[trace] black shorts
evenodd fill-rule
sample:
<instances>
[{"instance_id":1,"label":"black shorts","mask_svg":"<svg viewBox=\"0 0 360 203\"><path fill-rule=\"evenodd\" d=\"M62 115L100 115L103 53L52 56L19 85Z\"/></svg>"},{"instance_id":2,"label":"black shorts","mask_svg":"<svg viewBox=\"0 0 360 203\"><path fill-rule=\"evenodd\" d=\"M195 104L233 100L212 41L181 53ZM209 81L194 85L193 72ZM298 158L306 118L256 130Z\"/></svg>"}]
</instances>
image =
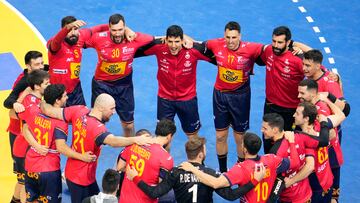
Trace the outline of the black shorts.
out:
<instances>
[{"instance_id":1,"label":"black shorts","mask_svg":"<svg viewBox=\"0 0 360 203\"><path fill-rule=\"evenodd\" d=\"M66 103L66 107L71 106L78 105L82 105L86 106L86 104L83 93L81 85L81 83L79 83L74 89L72 92L67 94L68 98Z\"/></svg>"},{"instance_id":2,"label":"black shorts","mask_svg":"<svg viewBox=\"0 0 360 203\"><path fill-rule=\"evenodd\" d=\"M90 196L97 195L100 191L98 185L96 181L93 183L87 186L77 185L79 184L74 183L67 179L66 178L66 182L70 192L71 198L71 202L74 203L82 203L82 200Z\"/></svg>"},{"instance_id":3,"label":"black shorts","mask_svg":"<svg viewBox=\"0 0 360 203\"><path fill-rule=\"evenodd\" d=\"M268 113L277 113L281 115L283 117L284 121L284 130L287 131L293 130L294 121L294 117L293 116L296 110L296 108L290 108L282 107L272 103L266 99L264 106L264 115Z\"/></svg>"},{"instance_id":4,"label":"black shorts","mask_svg":"<svg viewBox=\"0 0 360 203\"><path fill-rule=\"evenodd\" d=\"M46 202L53 203L60 203L62 198L62 191L61 170L47 172L43 172L37 173L27 172L25 178L25 187L27 195L27 201L32 202L36 200L39 202L48 203Z\"/></svg>"},{"instance_id":5,"label":"black shorts","mask_svg":"<svg viewBox=\"0 0 360 203\"><path fill-rule=\"evenodd\" d=\"M114 82L99 81L92 78L92 96L91 105L93 108L96 97L102 93L106 93L110 95L115 99L116 105L116 111L120 118L122 122L129 123L134 122L134 110L135 106L134 99L132 79L132 74L118 81Z\"/></svg>"},{"instance_id":6,"label":"black shorts","mask_svg":"<svg viewBox=\"0 0 360 203\"><path fill-rule=\"evenodd\" d=\"M234 130L238 132L244 132L249 129L250 102L251 94L250 83L249 81L236 90L228 92L223 92L219 90L214 89L213 96L213 109L215 128L219 130L227 129L231 125Z\"/></svg>"},{"instance_id":7,"label":"black shorts","mask_svg":"<svg viewBox=\"0 0 360 203\"><path fill-rule=\"evenodd\" d=\"M185 101L174 101L168 100L158 97L157 106L157 119L160 120L165 118L170 120L174 120L175 115L177 114L181 123L182 128L185 133L195 133L200 129L201 125L199 117L197 97L195 97L189 100Z\"/></svg>"},{"instance_id":8,"label":"black shorts","mask_svg":"<svg viewBox=\"0 0 360 203\"><path fill-rule=\"evenodd\" d=\"M24 165L25 163L25 158L23 157L18 157L14 156L15 167L14 171L17 175L17 180L19 184L25 184L25 173L26 173Z\"/></svg>"},{"instance_id":9,"label":"black shorts","mask_svg":"<svg viewBox=\"0 0 360 203\"><path fill-rule=\"evenodd\" d=\"M16 166L14 158L13 149L15 139L17 135L13 134L14 133L9 132L9 139L11 151L11 154L13 162L13 173L17 174L16 173Z\"/></svg>"}]
</instances>

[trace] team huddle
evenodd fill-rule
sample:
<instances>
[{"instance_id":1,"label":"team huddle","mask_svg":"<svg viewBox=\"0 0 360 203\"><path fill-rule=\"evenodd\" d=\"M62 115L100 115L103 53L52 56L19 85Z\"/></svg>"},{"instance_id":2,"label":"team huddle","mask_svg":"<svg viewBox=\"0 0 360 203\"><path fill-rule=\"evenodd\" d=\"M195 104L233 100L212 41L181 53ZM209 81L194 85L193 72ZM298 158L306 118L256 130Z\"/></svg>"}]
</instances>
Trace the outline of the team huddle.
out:
<instances>
[{"instance_id":1,"label":"team huddle","mask_svg":"<svg viewBox=\"0 0 360 203\"><path fill-rule=\"evenodd\" d=\"M322 65L323 56L321 52L302 43L293 41L288 26L275 27L272 34L272 45L241 41L241 28L237 22L231 21L225 25L224 37L203 41L197 41L184 34L181 26L173 25L166 30L166 36L154 36L134 31L126 26L124 17L118 13L109 17L109 23L88 28L80 28L87 23L72 16L64 17L61 22L61 30L47 42L49 65L44 65L42 52L30 51L25 55L26 67L16 80L12 91L3 104L9 109L10 123L8 128L15 173L18 181L11 202L62 202L62 175L60 165L60 153L67 157L64 175L73 203L90 202L212 202L213 191L228 200L240 199L240 202L338 202L340 191L340 169L343 163L341 147L341 124L350 113L350 106L344 98L340 76L330 71ZM133 59L150 55L156 55L158 66L157 124L154 135L145 128L135 132L134 117L135 102L132 77ZM196 85L196 70L198 60L204 60L216 66L218 71L213 91L213 113L216 132L216 151L219 165L218 172L204 165L206 154L206 139L198 134L201 124L198 109ZM255 63L266 68L264 112L261 127L262 137L248 131L251 98L250 79ZM99 56L91 86L91 109L86 106L80 79L82 52L86 48L94 48ZM96 180L96 170L102 145L125 148L120 152L115 169L108 169L103 176L101 193ZM185 147L187 160L178 166L174 166L174 161L169 152L172 140L177 128L174 122L175 114L179 118L182 130L189 137ZM231 168L227 166L228 145L227 140L230 126L232 128L237 151L238 160ZM116 136L107 129L105 124L115 112L119 116L124 136ZM66 143L70 124L72 129L71 146ZM266 155L258 154L262 146Z\"/></svg>"}]
</instances>

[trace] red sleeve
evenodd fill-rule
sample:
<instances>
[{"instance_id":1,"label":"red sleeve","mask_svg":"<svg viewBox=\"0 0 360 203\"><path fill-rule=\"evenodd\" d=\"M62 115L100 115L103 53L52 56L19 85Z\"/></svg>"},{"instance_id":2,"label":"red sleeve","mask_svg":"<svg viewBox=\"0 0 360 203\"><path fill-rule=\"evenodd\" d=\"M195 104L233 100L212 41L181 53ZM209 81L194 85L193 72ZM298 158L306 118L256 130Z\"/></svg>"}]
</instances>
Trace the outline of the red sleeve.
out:
<instances>
[{"instance_id":1,"label":"red sleeve","mask_svg":"<svg viewBox=\"0 0 360 203\"><path fill-rule=\"evenodd\" d=\"M261 55L262 51L263 45L259 43L251 43L251 49L253 54L252 57L253 55L253 60L255 60Z\"/></svg>"},{"instance_id":2,"label":"red sleeve","mask_svg":"<svg viewBox=\"0 0 360 203\"><path fill-rule=\"evenodd\" d=\"M315 157L315 150L313 149L306 148L305 151L305 156L311 156Z\"/></svg>"},{"instance_id":3,"label":"red sleeve","mask_svg":"<svg viewBox=\"0 0 360 203\"><path fill-rule=\"evenodd\" d=\"M81 110L81 106L79 105L75 105L77 106L72 106L64 108L63 111L63 115L64 121L68 123L73 121L74 117L78 111L79 112Z\"/></svg>"},{"instance_id":4,"label":"red sleeve","mask_svg":"<svg viewBox=\"0 0 360 203\"><path fill-rule=\"evenodd\" d=\"M120 159L121 159L126 162L128 159L130 155L129 152L130 154L130 148L132 145L131 146L127 146L121 153L120 155Z\"/></svg>"},{"instance_id":5,"label":"red sleeve","mask_svg":"<svg viewBox=\"0 0 360 203\"><path fill-rule=\"evenodd\" d=\"M88 29L92 30L90 31L93 33L101 32L109 30L109 25L107 24L102 24L94 26Z\"/></svg>"},{"instance_id":6,"label":"red sleeve","mask_svg":"<svg viewBox=\"0 0 360 203\"><path fill-rule=\"evenodd\" d=\"M69 31L66 27L63 27L55 36L55 37L49 40L48 44L48 48L50 51L50 52L54 53L60 50L62 41L65 39Z\"/></svg>"},{"instance_id":7,"label":"red sleeve","mask_svg":"<svg viewBox=\"0 0 360 203\"><path fill-rule=\"evenodd\" d=\"M197 59L206 61L210 62L212 60L201 53L197 50L193 48L192 50L191 48L193 54L195 55Z\"/></svg>"},{"instance_id":8,"label":"red sleeve","mask_svg":"<svg viewBox=\"0 0 360 203\"><path fill-rule=\"evenodd\" d=\"M92 35L98 32L103 32L109 30L109 26L106 24L100 24L102 25L93 26L95 27L81 29L79 30L81 38L86 42L91 39Z\"/></svg>"},{"instance_id":9,"label":"red sleeve","mask_svg":"<svg viewBox=\"0 0 360 203\"><path fill-rule=\"evenodd\" d=\"M136 39L135 37L134 41L137 45L137 49L138 48L147 44L153 41L154 37L150 35L142 33L136 32Z\"/></svg>"},{"instance_id":10,"label":"red sleeve","mask_svg":"<svg viewBox=\"0 0 360 203\"><path fill-rule=\"evenodd\" d=\"M155 44L155 45L151 47L145 51L144 52L145 55L155 55L158 51L159 50L160 50L161 45L159 44Z\"/></svg>"},{"instance_id":11,"label":"red sleeve","mask_svg":"<svg viewBox=\"0 0 360 203\"><path fill-rule=\"evenodd\" d=\"M330 80L329 79L328 85L328 89L329 93L333 94L336 98L342 98L343 96L343 95L341 91L340 84L337 82Z\"/></svg>"},{"instance_id":12,"label":"red sleeve","mask_svg":"<svg viewBox=\"0 0 360 203\"><path fill-rule=\"evenodd\" d=\"M267 46L260 56L262 60L265 64L266 65L267 58L272 48L272 46L271 45L267 45Z\"/></svg>"},{"instance_id":13,"label":"red sleeve","mask_svg":"<svg viewBox=\"0 0 360 203\"><path fill-rule=\"evenodd\" d=\"M173 159L170 154L165 155L167 156L162 156L164 157L161 161L161 163L160 168L163 169L168 170L166 171L171 171L171 168L172 170L174 164Z\"/></svg>"},{"instance_id":14,"label":"red sleeve","mask_svg":"<svg viewBox=\"0 0 360 203\"><path fill-rule=\"evenodd\" d=\"M319 142L319 140L315 138L310 137L312 136L305 135L301 133L297 135L299 136L299 138L303 140L306 148L309 148L314 149L318 148Z\"/></svg>"},{"instance_id":15,"label":"red sleeve","mask_svg":"<svg viewBox=\"0 0 360 203\"><path fill-rule=\"evenodd\" d=\"M300 167L300 162L298 153L295 146L295 143L289 143L290 147L290 169L295 169Z\"/></svg>"},{"instance_id":16,"label":"red sleeve","mask_svg":"<svg viewBox=\"0 0 360 203\"><path fill-rule=\"evenodd\" d=\"M208 40L206 43L206 47L211 50L216 46L216 39L212 39L214 40Z\"/></svg>"},{"instance_id":17,"label":"red sleeve","mask_svg":"<svg viewBox=\"0 0 360 203\"><path fill-rule=\"evenodd\" d=\"M96 42L98 38L99 33L95 33L97 34L92 34L91 36L86 39L86 36L84 41L85 43L84 47L87 47L94 48L96 44ZM104 33L106 32L102 33L100 34L110 34L108 33Z\"/></svg>"},{"instance_id":18,"label":"red sleeve","mask_svg":"<svg viewBox=\"0 0 360 203\"><path fill-rule=\"evenodd\" d=\"M247 171L239 164L235 164L229 171L223 174L227 179L229 182L231 186L238 184L240 184L238 185L244 184L248 182L245 177L247 176Z\"/></svg>"}]
</instances>

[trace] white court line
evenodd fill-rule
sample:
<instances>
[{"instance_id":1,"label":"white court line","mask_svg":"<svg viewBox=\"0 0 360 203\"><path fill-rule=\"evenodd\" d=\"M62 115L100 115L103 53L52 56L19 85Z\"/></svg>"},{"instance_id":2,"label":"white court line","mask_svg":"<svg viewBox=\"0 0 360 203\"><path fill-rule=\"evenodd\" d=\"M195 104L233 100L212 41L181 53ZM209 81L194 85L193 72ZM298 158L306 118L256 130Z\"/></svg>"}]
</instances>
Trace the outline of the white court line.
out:
<instances>
[{"instance_id":1,"label":"white court line","mask_svg":"<svg viewBox=\"0 0 360 203\"><path fill-rule=\"evenodd\" d=\"M330 57L329 56L328 60L330 64L335 64L335 62L334 58Z\"/></svg>"},{"instance_id":2,"label":"white court line","mask_svg":"<svg viewBox=\"0 0 360 203\"><path fill-rule=\"evenodd\" d=\"M315 26L313 28L314 32L319 33L320 33L320 31L319 27Z\"/></svg>"},{"instance_id":3,"label":"white court line","mask_svg":"<svg viewBox=\"0 0 360 203\"><path fill-rule=\"evenodd\" d=\"M324 51L328 54L331 53L330 48L328 47L324 47Z\"/></svg>"},{"instance_id":4,"label":"white court line","mask_svg":"<svg viewBox=\"0 0 360 203\"><path fill-rule=\"evenodd\" d=\"M319 37L320 42L322 43L326 43L326 39L323 37Z\"/></svg>"},{"instance_id":5,"label":"white court line","mask_svg":"<svg viewBox=\"0 0 360 203\"><path fill-rule=\"evenodd\" d=\"M312 17L311 16L307 16L306 18L309 23L313 23L314 21Z\"/></svg>"},{"instance_id":6,"label":"white court line","mask_svg":"<svg viewBox=\"0 0 360 203\"><path fill-rule=\"evenodd\" d=\"M306 9L302 6L300 6L298 7L301 12L304 13L306 12Z\"/></svg>"},{"instance_id":7,"label":"white court line","mask_svg":"<svg viewBox=\"0 0 360 203\"><path fill-rule=\"evenodd\" d=\"M298 0L291 0L295 3L298 3Z\"/></svg>"}]
</instances>

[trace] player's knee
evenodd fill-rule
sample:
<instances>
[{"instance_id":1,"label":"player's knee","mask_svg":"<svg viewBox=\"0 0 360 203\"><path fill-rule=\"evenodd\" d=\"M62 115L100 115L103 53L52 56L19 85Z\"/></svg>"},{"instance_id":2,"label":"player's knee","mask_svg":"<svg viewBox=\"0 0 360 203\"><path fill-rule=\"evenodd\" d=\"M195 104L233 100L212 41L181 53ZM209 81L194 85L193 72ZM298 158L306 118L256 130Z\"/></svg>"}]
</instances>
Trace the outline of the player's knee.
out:
<instances>
[{"instance_id":1,"label":"player's knee","mask_svg":"<svg viewBox=\"0 0 360 203\"><path fill-rule=\"evenodd\" d=\"M223 132L217 132L216 135L216 142L219 143L225 143L227 140L228 134Z\"/></svg>"}]
</instances>

